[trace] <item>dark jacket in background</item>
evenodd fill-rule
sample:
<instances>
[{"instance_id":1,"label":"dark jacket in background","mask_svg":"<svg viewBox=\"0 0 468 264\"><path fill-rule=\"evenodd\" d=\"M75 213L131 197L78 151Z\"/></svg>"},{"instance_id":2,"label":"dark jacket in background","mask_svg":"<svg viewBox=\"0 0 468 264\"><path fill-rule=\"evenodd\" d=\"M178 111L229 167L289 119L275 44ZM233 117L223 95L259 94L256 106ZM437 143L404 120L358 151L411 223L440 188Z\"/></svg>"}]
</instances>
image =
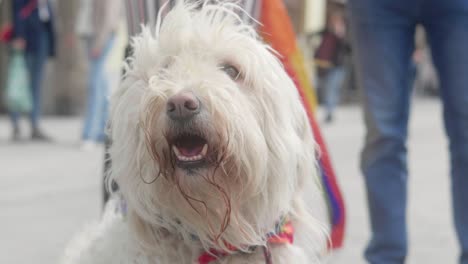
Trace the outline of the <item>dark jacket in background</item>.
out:
<instances>
[{"instance_id":1,"label":"dark jacket in background","mask_svg":"<svg viewBox=\"0 0 468 264\"><path fill-rule=\"evenodd\" d=\"M320 66L325 68L329 68L343 65L345 61L345 57L347 53L349 53L350 48L345 39L337 36L329 30L325 30L320 33L322 35L322 39L319 46L316 51L315 56L316 63Z\"/></svg>"},{"instance_id":2,"label":"dark jacket in background","mask_svg":"<svg viewBox=\"0 0 468 264\"><path fill-rule=\"evenodd\" d=\"M53 12L49 1L47 1L50 18L46 23L40 20L37 0L13 0L13 39L18 38L23 38L26 43L26 52L36 53L38 49L38 42L40 34L47 34L48 42L49 43L48 52L49 56L55 56L55 43L54 20Z\"/></svg>"}]
</instances>

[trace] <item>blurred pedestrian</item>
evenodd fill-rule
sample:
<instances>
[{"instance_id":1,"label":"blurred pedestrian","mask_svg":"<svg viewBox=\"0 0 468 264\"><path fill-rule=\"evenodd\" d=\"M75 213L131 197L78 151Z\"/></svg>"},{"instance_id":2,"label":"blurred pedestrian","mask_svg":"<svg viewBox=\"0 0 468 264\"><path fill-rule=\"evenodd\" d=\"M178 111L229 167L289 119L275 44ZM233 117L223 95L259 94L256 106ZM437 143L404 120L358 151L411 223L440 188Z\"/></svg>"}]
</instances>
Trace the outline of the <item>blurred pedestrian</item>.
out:
<instances>
[{"instance_id":1,"label":"blurred pedestrian","mask_svg":"<svg viewBox=\"0 0 468 264\"><path fill-rule=\"evenodd\" d=\"M325 122L329 123L333 121L333 115L336 107L340 100L340 95L346 75L345 58L348 47L346 40L346 27L344 15L344 8L342 4L331 2L327 13L327 17L325 30L321 32L322 38L321 42L315 54L315 60L318 70L318 86L323 92L323 97L325 105Z\"/></svg>"},{"instance_id":2,"label":"blurred pedestrian","mask_svg":"<svg viewBox=\"0 0 468 264\"><path fill-rule=\"evenodd\" d=\"M459 263L468 264L468 92L468 51L468 1L462 0L447 1L431 0L412 1L400 0L349 0L356 64L363 90L365 121L367 129L366 141L362 155L362 169L365 179L371 224L371 239L365 251L365 257L370 264L404 263L408 251L406 215L407 209L407 137L411 90L408 70L414 48L414 32L417 24L422 24L426 31L434 63L440 78L440 89L446 133L449 140L449 148L451 159L452 201L455 229L461 249Z\"/></svg>"},{"instance_id":3,"label":"blurred pedestrian","mask_svg":"<svg viewBox=\"0 0 468 264\"><path fill-rule=\"evenodd\" d=\"M432 61L432 57L430 52L430 48L427 44L425 33L423 28L417 27L416 31L415 50L413 54L413 61L415 68L416 74L415 76L413 88L415 92L424 95L438 95L439 88L439 82L437 76L437 74Z\"/></svg>"},{"instance_id":4,"label":"blurred pedestrian","mask_svg":"<svg viewBox=\"0 0 468 264\"><path fill-rule=\"evenodd\" d=\"M115 39L115 35L122 17L122 0L81 0L81 6L77 24L77 33L83 40L85 44L89 61L87 108L84 123L82 138L82 148L86 150L92 148L105 141L105 130L108 112L109 81L105 69L105 64Z\"/></svg>"},{"instance_id":5,"label":"blurred pedestrian","mask_svg":"<svg viewBox=\"0 0 468 264\"><path fill-rule=\"evenodd\" d=\"M51 139L43 133L40 128L41 102L41 91L44 72L44 67L48 57L52 57L55 52L54 17L49 0L13 0L12 5L13 28L12 45L13 49L23 51L25 57L27 69L29 73L30 87L32 98L32 109L30 114L31 132L31 138L34 140L46 141ZM17 141L20 137L20 128L19 123L20 113L16 112L9 112L13 127L12 139Z\"/></svg>"}]
</instances>

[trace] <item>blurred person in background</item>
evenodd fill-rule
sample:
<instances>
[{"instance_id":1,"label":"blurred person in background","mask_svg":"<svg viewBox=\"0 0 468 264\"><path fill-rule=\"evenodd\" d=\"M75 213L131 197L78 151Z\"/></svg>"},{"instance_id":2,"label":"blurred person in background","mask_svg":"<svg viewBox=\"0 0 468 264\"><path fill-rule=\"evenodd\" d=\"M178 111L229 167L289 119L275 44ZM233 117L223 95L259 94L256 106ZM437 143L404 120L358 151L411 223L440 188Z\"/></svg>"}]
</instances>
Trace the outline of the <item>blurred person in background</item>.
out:
<instances>
[{"instance_id":1,"label":"blurred person in background","mask_svg":"<svg viewBox=\"0 0 468 264\"><path fill-rule=\"evenodd\" d=\"M315 62L317 66L318 78L318 85L323 92L324 96L323 97L325 105L325 122L329 123L333 121L333 116L335 108L340 101L340 93L346 76L345 59L346 53L348 49L346 39L346 27L344 13L344 8L342 3L333 1L330 4L327 14L325 30L320 32L322 39L315 55Z\"/></svg>"},{"instance_id":2,"label":"blurred person in background","mask_svg":"<svg viewBox=\"0 0 468 264\"><path fill-rule=\"evenodd\" d=\"M407 210L407 138L411 91L410 86L411 77L408 71L414 47L414 37L416 25L420 23L424 26L431 49L434 63L439 75L445 127L449 142L453 215L455 228L461 250L459 263L468 264L468 96L468 1L464 0L442 1L436 0L409 1L403 0L353 0L349 3L355 60L363 91L365 122L367 130L365 145L362 154L361 165L365 180L371 224L371 239L365 251L365 257L370 264L404 264L408 249L406 214Z\"/></svg>"},{"instance_id":3,"label":"blurred person in background","mask_svg":"<svg viewBox=\"0 0 468 264\"><path fill-rule=\"evenodd\" d=\"M416 71L413 88L415 92L424 95L436 96L438 93L439 82L437 76L437 74L432 61L431 51L429 46L427 44L425 33L423 27L417 27L416 31L415 44L415 50L413 54L413 62L415 66Z\"/></svg>"},{"instance_id":4,"label":"blurred person in background","mask_svg":"<svg viewBox=\"0 0 468 264\"><path fill-rule=\"evenodd\" d=\"M108 114L109 80L105 68L106 60L113 45L115 37L122 15L122 0L81 0L81 5L77 23L77 33L84 41L89 59L89 65L87 97L87 106L82 137L82 148L85 150L91 149L101 143L104 143L105 137L105 130Z\"/></svg>"},{"instance_id":5,"label":"blurred person in background","mask_svg":"<svg viewBox=\"0 0 468 264\"><path fill-rule=\"evenodd\" d=\"M41 102L41 89L44 73L44 67L48 57L54 56L55 50L54 17L50 2L47 0L12 0L13 35L12 44L13 49L20 50L24 52L27 68L29 73L30 84L32 99L32 110L30 114L31 132L31 140L48 141L51 139L44 134L40 128ZM11 112L10 115L13 127L12 139L15 141L20 139L21 133L19 123L20 114L16 112Z\"/></svg>"}]
</instances>

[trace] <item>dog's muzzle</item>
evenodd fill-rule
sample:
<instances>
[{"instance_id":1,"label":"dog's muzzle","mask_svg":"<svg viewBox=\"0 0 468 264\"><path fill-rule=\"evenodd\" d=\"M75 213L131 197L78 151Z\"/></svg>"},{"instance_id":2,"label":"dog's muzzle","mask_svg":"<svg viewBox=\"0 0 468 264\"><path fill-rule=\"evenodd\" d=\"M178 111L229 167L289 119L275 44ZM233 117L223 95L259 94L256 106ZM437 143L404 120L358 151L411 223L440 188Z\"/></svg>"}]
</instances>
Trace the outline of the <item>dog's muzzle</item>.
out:
<instances>
[{"instance_id":1,"label":"dog's muzzle","mask_svg":"<svg viewBox=\"0 0 468 264\"><path fill-rule=\"evenodd\" d=\"M168 119L170 126L169 132L167 137L177 166L188 169L200 168L206 165L209 148L207 139L204 137L205 133L203 130L203 119L199 118L201 110L201 102L193 92L189 91L182 91L172 96L168 99L166 107Z\"/></svg>"},{"instance_id":2,"label":"dog's muzzle","mask_svg":"<svg viewBox=\"0 0 468 264\"><path fill-rule=\"evenodd\" d=\"M187 121L195 116L200 113L201 104L199 99L190 91L184 91L170 97L168 101L166 106L167 114L169 118L175 121Z\"/></svg>"}]
</instances>

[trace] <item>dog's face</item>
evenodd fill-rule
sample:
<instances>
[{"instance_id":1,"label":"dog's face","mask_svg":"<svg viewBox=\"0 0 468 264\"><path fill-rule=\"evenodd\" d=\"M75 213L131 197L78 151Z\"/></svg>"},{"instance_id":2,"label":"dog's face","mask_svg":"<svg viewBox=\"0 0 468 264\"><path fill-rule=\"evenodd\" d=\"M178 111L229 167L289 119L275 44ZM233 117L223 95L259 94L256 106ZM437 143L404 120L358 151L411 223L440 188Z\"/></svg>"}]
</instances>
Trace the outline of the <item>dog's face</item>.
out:
<instances>
[{"instance_id":1,"label":"dog's face","mask_svg":"<svg viewBox=\"0 0 468 264\"><path fill-rule=\"evenodd\" d=\"M260 242L267 226L272 226L279 216L287 212L303 178L303 174L311 173L314 166L312 141L305 114L294 85L268 47L258 40L252 28L241 23L229 6L206 5L200 9L179 5L166 16L155 37L146 29L142 36L135 39L134 54L125 80L112 101L113 177L118 181L131 209L144 222L184 235L196 234L200 240L216 243L220 239L234 245L247 245Z\"/></svg>"},{"instance_id":2,"label":"dog's face","mask_svg":"<svg viewBox=\"0 0 468 264\"><path fill-rule=\"evenodd\" d=\"M244 150L253 145L259 145L258 141L265 142L261 137L261 113L257 102L260 91L256 91L247 82L242 62L232 56L240 52L234 43L229 43L229 36L220 34L216 36L194 32L187 36L179 36L186 39L186 43L172 43L169 47L160 46L162 64L159 67L158 71L150 80L150 88L154 94L149 96L146 103L148 111L143 120L143 127L146 133L146 141L151 153L158 164L160 174L177 182L190 181L192 186L200 180L212 179L218 169L235 169L226 167L238 165L244 155L251 156ZM160 44L167 44L162 41L167 37L163 30L160 37Z\"/></svg>"}]
</instances>

